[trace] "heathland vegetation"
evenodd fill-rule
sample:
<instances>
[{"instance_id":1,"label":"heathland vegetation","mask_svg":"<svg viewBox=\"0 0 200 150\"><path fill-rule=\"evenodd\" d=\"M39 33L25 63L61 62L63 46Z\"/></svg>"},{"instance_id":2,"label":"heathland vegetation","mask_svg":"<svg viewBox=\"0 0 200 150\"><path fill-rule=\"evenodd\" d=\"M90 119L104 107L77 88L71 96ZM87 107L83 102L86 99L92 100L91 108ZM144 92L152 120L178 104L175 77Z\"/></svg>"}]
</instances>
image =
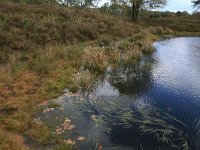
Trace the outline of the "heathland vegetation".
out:
<instances>
[{"instance_id":1,"label":"heathland vegetation","mask_svg":"<svg viewBox=\"0 0 200 150\"><path fill-rule=\"evenodd\" d=\"M131 1L131 3L124 3L120 1L114 1L101 7L97 7L99 1L93 1L89 0L83 1L62 1L58 3L56 0L12 0L8 1L0 0L0 150L50 149L71 149L70 145L65 144L63 139L52 134L47 126L34 119L35 114L39 111L37 105L48 100L59 96L63 89L68 88L71 92L75 92L81 88L89 89L97 76L105 73L106 67L111 66L115 67L120 63L128 63L140 59L142 54L152 53L153 49L151 42L163 37L180 36L200 36L200 14L197 12L190 14L186 12L178 12L174 13L170 12L147 11L144 7L156 7L165 4L166 1L149 1L148 5L144 6L147 1ZM199 2L195 1L194 3L198 8Z\"/></svg>"}]
</instances>

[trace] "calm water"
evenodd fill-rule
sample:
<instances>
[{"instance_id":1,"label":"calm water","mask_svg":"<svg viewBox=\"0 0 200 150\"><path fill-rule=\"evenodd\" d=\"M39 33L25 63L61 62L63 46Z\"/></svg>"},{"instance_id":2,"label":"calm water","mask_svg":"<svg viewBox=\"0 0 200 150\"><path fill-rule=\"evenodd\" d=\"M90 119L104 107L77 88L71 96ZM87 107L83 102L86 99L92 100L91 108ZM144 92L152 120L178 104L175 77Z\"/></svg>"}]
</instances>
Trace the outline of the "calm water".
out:
<instances>
[{"instance_id":1,"label":"calm water","mask_svg":"<svg viewBox=\"0 0 200 150\"><path fill-rule=\"evenodd\" d=\"M71 131L63 132L62 136L70 135L70 138L75 139L79 136L83 136L86 138L82 141L76 141L78 149L97 149L101 146L105 149L117 149L121 150L138 149L150 150L157 149L184 149L200 150L200 38L190 38L177 38L160 41L153 43L157 51L151 56L145 56L142 61L127 65L123 65L116 69L109 68L106 77L98 82L95 88L88 93L84 93L81 98L76 96L72 97L64 95L56 100L63 106L62 112L58 109L42 114L41 119L45 121L54 129L63 123L64 118L69 118L76 127Z\"/></svg>"}]
</instances>

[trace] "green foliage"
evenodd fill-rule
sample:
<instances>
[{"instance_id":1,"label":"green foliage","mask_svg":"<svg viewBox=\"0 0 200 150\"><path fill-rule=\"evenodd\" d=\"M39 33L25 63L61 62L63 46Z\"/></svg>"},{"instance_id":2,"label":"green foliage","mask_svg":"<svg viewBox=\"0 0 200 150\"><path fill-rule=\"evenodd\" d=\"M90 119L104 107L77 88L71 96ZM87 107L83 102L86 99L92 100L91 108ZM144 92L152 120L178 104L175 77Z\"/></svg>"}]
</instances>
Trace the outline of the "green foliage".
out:
<instances>
[{"instance_id":1,"label":"green foliage","mask_svg":"<svg viewBox=\"0 0 200 150\"><path fill-rule=\"evenodd\" d=\"M73 7L82 8L89 8L93 6L95 6L95 3L94 5L93 0L65 0L61 3L64 5Z\"/></svg>"},{"instance_id":2,"label":"green foliage","mask_svg":"<svg viewBox=\"0 0 200 150\"><path fill-rule=\"evenodd\" d=\"M192 1L194 5L194 8L195 6L198 10L200 7L200 0L194 0Z\"/></svg>"},{"instance_id":3,"label":"green foliage","mask_svg":"<svg viewBox=\"0 0 200 150\"><path fill-rule=\"evenodd\" d=\"M57 0L0 0L0 2L9 2L20 3L35 4L56 4L57 2Z\"/></svg>"}]
</instances>

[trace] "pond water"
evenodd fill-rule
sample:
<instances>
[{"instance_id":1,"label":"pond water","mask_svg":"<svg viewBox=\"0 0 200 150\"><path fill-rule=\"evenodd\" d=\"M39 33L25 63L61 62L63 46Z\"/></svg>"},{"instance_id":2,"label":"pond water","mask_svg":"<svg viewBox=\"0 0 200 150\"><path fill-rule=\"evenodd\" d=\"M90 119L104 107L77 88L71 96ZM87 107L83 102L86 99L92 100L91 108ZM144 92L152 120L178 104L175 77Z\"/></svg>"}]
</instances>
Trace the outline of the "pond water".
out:
<instances>
[{"instance_id":1,"label":"pond water","mask_svg":"<svg viewBox=\"0 0 200 150\"><path fill-rule=\"evenodd\" d=\"M77 149L117 149L121 150L142 149L146 150L169 149L185 149L200 150L200 38L196 37L184 37L182 38L174 38L156 42L153 44L156 49L155 53L150 56L144 56L142 60L128 65L122 65L116 69L109 68L106 76L98 81L95 87L92 91L83 93L78 96L76 95L65 94L55 100L61 104L61 108L55 109L51 111L47 111L40 115L40 119L48 123L51 128L56 131L56 128L63 128L63 123L67 117L70 121L68 130L62 129L60 134L67 139L71 138L76 143ZM81 140L76 137L84 137Z\"/></svg>"}]
</instances>

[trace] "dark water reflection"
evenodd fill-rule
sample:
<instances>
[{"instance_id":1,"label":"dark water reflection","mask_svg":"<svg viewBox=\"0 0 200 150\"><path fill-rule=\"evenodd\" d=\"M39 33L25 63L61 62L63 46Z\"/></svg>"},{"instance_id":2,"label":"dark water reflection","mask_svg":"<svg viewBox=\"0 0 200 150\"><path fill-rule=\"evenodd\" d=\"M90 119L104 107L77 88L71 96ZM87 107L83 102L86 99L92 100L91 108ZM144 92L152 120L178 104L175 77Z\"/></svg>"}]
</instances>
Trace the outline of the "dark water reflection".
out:
<instances>
[{"instance_id":1,"label":"dark water reflection","mask_svg":"<svg viewBox=\"0 0 200 150\"><path fill-rule=\"evenodd\" d=\"M78 149L96 149L98 144L102 145L104 149L142 149L148 150L155 149L189 149L196 150L200 149L200 38L176 38L153 43L157 51L151 56L145 56L142 61L127 65L123 65L116 69L109 69L108 73L103 82L99 82L98 86L91 92L84 95L85 100L75 101L68 97L61 98L61 103L64 108L64 112L58 115L70 117L76 125L75 131L72 134L72 136L83 135L87 137L86 141L78 144ZM43 120L51 119L56 116L53 112L48 115L41 116ZM89 117L93 115L96 115L96 123ZM52 126L52 121L48 123Z\"/></svg>"},{"instance_id":2,"label":"dark water reflection","mask_svg":"<svg viewBox=\"0 0 200 150\"><path fill-rule=\"evenodd\" d=\"M117 69L111 71L109 75L108 82L109 82L111 86L115 87L121 95L133 95L141 93L143 93L148 90L151 85L151 81L152 75L151 76L154 59L149 59L145 57L141 62L133 63L135 64L123 65L121 66Z\"/></svg>"}]
</instances>

